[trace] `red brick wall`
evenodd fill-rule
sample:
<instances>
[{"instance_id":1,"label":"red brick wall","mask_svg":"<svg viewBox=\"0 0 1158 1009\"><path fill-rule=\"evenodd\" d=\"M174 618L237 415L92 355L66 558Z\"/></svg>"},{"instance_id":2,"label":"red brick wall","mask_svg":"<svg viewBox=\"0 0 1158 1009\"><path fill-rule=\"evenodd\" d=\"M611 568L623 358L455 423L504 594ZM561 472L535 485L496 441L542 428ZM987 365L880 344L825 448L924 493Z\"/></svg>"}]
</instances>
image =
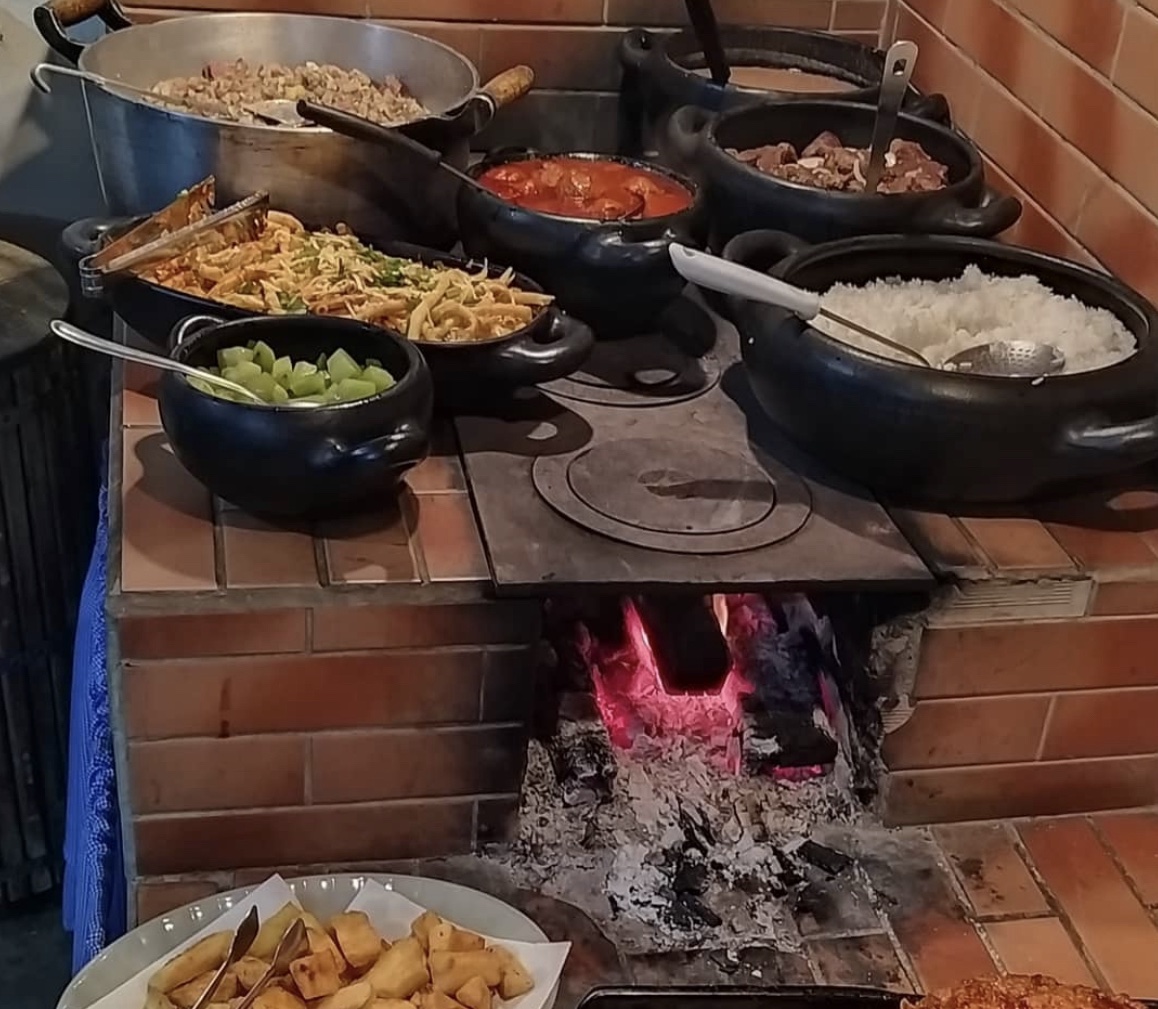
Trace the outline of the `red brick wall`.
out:
<instances>
[{"instance_id":1,"label":"red brick wall","mask_svg":"<svg viewBox=\"0 0 1158 1009\"><path fill-rule=\"evenodd\" d=\"M626 26L672 27L687 24L684 0L330 0L154 0L142 3L136 0L133 11L248 10L277 11L384 18L444 41L475 61L485 78L519 62L534 66L539 88L611 92L617 89L620 72L615 50ZM788 26L838 31L877 44L887 0L716 0L715 8L721 23Z\"/></svg>"},{"instance_id":2,"label":"red brick wall","mask_svg":"<svg viewBox=\"0 0 1158 1009\"><path fill-rule=\"evenodd\" d=\"M130 813L135 877L142 905L156 911L160 882L175 883L179 895L252 880L280 867L374 865L399 859L468 852L478 843L504 836L512 822L521 781L539 621L537 604L487 602L444 606L353 607L125 618L119 622L121 707L128 781L121 784ZM253 870L240 880L234 870Z\"/></svg>"},{"instance_id":3,"label":"red brick wall","mask_svg":"<svg viewBox=\"0 0 1158 1009\"><path fill-rule=\"evenodd\" d=\"M1016 242L1073 257L1086 252L1153 299L1158 297L1158 106L1158 0L890 0L896 35L911 38L922 47L916 77L921 88L948 93L959 125L977 140L999 171L998 179L1026 202L1026 215L1009 237Z\"/></svg>"}]
</instances>

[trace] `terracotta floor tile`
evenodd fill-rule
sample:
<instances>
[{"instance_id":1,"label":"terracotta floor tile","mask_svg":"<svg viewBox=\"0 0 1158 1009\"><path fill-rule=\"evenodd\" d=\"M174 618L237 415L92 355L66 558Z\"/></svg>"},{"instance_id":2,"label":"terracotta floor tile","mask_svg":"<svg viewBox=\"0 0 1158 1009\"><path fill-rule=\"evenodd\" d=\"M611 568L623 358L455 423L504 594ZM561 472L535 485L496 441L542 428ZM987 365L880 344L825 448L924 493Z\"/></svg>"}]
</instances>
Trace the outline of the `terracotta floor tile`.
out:
<instances>
[{"instance_id":1,"label":"terracotta floor tile","mask_svg":"<svg viewBox=\"0 0 1158 1009\"><path fill-rule=\"evenodd\" d=\"M1030 518L961 518L961 523L992 561L999 571L1020 573L1029 572L1069 572L1075 569L1070 557L1038 520Z\"/></svg>"},{"instance_id":2,"label":"terracotta floor tile","mask_svg":"<svg viewBox=\"0 0 1158 1009\"><path fill-rule=\"evenodd\" d=\"M232 588L271 587L316 587L319 583L313 538L307 533L278 528L236 509L226 508L220 511L219 520L222 531L226 586Z\"/></svg>"},{"instance_id":3,"label":"terracotta floor tile","mask_svg":"<svg viewBox=\"0 0 1158 1009\"><path fill-rule=\"evenodd\" d=\"M1094 821L1096 826L1110 846L1144 900L1151 905L1158 905L1158 813L1124 813L1098 816Z\"/></svg>"},{"instance_id":4,"label":"terracotta floor tile","mask_svg":"<svg viewBox=\"0 0 1158 1009\"><path fill-rule=\"evenodd\" d=\"M121 586L124 591L180 591L216 589L215 550L211 502L208 492L175 459L160 429L127 428L123 434L121 505L122 538L121 551Z\"/></svg>"},{"instance_id":5,"label":"terracotta floor tile","mask_svg":"<svg viewBox=\"0 0 1158 1009\"><path fill-rule=\"evenodd\" d=\"M470 498L466 493L415 495L414 519L411 528L415 529L415 542L425 560L427 573L432 581L485 580L489 578L489 567Z\"/></svg>"},{"instance_id":6,"label":"terracotta floor tile","mask_svg":"<svg viewBox=\"0 0 1158 1009\"><path fill-rule=\"evenodd\" d=\"M1049 913L1048 904L1002 824L967 824L935 828L934 835L946 854L977 915L982 917L1004 915L1043 915Z\"/></svg>"},{"instance_id":7,"label":"terracotta floor tile","mask_svg":"<svg viewBox=\"0 0 1158 1009\"><path fill-rule=\"evenodd\" d=\"M867 986L911 993L912 986L887 936L882 933L847 938L810 940L806 947L819 969L826 984L836 985Z\"/></svg>"},{"instance_id":8,"label":"terracotta floor tile","mask_svg":"<svg viewBox=\"0 0 1158 1009\"><path fill-rule=\"evenodd\" d=\"M1021 826L1020 833L1035 865L1111 989L1137 997L1158 996L1158 927L1131 891L1123 877L1089 824L1081 818L1056 821L1037 821Z\"/></svg>"},{"instance_id":9,"label":"terracotta floor tile","mask_svg":"<svg viewBox=\"0 0 1158 1009\"><path fill-rule=\"evenodd\" d=\"M1055 918L1037 918L987 923L984 928L1005 969L1014 974L1046 974L1066 983L1096 986L1097 982L1060 921Z\"/></svg>"},{"instance_id":10,"label":"terracotta floor tile","mask_svg":"<svg viewBox=\"0 0 1158 1009\"><path fill-rule=\"evenodd\" d=\"M916 970L921 987L927 991L951 986L971 978L995 975L997 970L975 929L968 921L930 911L894 925L897 936Z\"/></svg>"},{"instance_id":11,"label":"terracotta floor tile","mask_svg":"<svg viewBox=\"0 0 1158 1009\"><path fill-rule=\"evenodd\" d=\"M415 582L419 580L411 550L407 530L400 511L396 509L389 513L327 523L318 528L318 534L324 538L329 580L333 583L382 583Z\"/></svg>"}]
</instances>

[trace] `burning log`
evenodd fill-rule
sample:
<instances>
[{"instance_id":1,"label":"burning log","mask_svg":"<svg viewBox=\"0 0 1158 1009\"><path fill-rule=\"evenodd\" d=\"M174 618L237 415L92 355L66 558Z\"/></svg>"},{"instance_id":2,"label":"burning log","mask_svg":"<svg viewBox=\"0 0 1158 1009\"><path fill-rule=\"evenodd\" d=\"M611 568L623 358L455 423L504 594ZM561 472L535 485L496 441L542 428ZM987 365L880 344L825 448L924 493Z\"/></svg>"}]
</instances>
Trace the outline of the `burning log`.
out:
<instances>
[{"instance_id":1,"label":"burning log","mask_svg":"<svg viewBox=\"0 0 1158 1009\"><path fill-rule=\"evenodd\" d=\"M664 685L670 693L700 693L717 691L722 685L732 664L730 648L708 599L693 596L637 597L636 607L643 622Z\"/></svg>"},{"instance_id":2,"label":"burning log","mask_svg":"<svg viewBox=\"0 0 1158 1009\"><path fill-rule=\"evenodd\" d=\"M571 693L560 698L559 718L555 732L545 744L565 805L572 806L606 801L610 795L616 772L616 762L609 735L593 696L589 694Z\"/></svg>"},{"instance_id":3,"label":"burning log","mask_svg":"<svg viewBox=\"0 0 1158 1009\"><path fill-rule=\"evenodd\" d=\"M829 766L836 760L839 747L821 708L804 711L786 706L772 709L766 708L756 695L745 696L741 746L745 769L752 774L767 773L776 768L804 768Z\"/></svg>"}]
</instances>

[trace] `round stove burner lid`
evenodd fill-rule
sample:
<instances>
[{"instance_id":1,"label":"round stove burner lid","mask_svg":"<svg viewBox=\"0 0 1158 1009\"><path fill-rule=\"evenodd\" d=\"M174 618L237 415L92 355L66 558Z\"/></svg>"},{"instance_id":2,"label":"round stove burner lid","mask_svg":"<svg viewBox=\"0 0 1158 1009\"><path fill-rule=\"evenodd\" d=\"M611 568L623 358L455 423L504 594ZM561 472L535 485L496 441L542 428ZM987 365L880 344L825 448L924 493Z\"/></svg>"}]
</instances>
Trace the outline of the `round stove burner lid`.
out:
<instances>
[{"instance_id":1,"label":"round stove burner lid","mask_svg":"<svg viewBox=\"0 0 1158 1009\"><path fill-rule=\"evenodd\" d=\"M575 458L568 468L568 483L575 496L594 511L625 525L656 532L684 535L717 535L742 530L763 521L776 505L776 492L770 477L757 463L707 445L663 439L627 439L596 446Z\"/></svg>"}]
</instances>

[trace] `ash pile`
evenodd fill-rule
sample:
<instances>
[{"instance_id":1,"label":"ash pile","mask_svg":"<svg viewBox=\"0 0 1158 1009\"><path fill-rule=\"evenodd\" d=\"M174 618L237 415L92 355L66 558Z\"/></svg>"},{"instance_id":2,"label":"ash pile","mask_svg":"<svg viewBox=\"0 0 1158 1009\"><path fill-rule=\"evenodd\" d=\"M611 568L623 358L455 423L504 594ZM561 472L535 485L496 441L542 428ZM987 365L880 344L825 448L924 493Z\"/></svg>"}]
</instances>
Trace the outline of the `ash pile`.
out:
<instances>
[{"instance_id":1,"label":"ash pile","mask_svg":"<svg viewBox=\"0 0 1158 1009\"><path fill-rule=\"evenodd\" d=\"M703 948L738 950L758 945L794 950L800 942L792 911L808 882L811 866L840 867L845 857L810 840L814 828L856 822L862 815L843 741L848 729L824 698L823 677L808 691L800 686L804 678L782 667L803 662L790 622L811 614L811 609L790 614L777 610L773 616L783 636L778 645L766 634L759 645L765 665L779 663L778 696L784 702L784 683L794 681L796 737L814 740L798 757L772 729L786 724L784 703L771 715L759 702L761 679L755 678L730 737L722 739L717 719L704 734L685 731L659 736L639 731L624 748L620 732L608 730L607 690L583 690L584 677L600 676L599 652L582 633L554 639L563 692L556 694L552 729L529 744L517 840L487 854L520 884L577 905L589 914L624 953L646 953ZM567 643L575 643L573 662L568 660Z\"/></svg>"}]
</instances>

